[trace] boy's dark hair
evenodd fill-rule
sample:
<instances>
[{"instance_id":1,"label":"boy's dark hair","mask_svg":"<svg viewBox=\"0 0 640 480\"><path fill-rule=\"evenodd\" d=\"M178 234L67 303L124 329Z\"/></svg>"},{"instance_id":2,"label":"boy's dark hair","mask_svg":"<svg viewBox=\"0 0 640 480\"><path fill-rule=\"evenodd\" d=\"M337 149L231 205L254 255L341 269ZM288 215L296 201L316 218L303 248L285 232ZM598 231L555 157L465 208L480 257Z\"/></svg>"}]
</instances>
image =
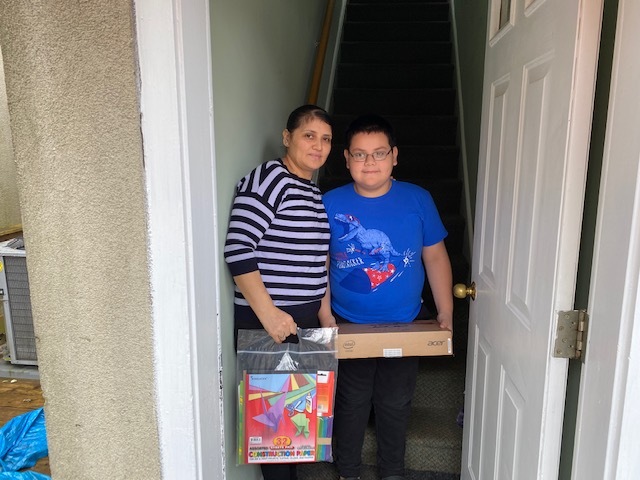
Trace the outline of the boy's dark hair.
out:
<instances>
[{"instance_id":1,"label":"boy's dark hair","mask_svg":"<svg viewBox=\"0 0 640 480\"><path fill-rule=\"evenodd\" d=\"M345 133L345 147L349 150L352 139L356 134L363 133L382 133L386 135L388 139L390 147L396 147L396 139L394 130L391 124L385 119L379 115L370 113L362 115L353 120L348 127Z\"/></svg>"},{"instance_id":2,"label":"boy's dark hair","mask_svg":"<svg viewBox=\"0 0 640 480\"><path fill-rule=\"evenodd\" d=\"M292 132L299 127L305 122L310 120L316 118L326 123L333 129L333 123L331 118L325 110L315 105L308 104L299 107L292 111L288 118L286 127L289 132Z\"/></svg>"}]
</instances>

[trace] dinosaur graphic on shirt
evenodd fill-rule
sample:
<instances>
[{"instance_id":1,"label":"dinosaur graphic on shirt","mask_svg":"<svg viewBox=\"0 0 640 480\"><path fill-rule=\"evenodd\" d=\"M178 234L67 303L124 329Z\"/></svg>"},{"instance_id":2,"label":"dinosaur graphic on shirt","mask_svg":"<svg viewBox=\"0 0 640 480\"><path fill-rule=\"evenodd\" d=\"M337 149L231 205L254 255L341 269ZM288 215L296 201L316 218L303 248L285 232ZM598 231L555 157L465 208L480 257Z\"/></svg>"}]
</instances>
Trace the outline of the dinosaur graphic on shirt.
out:
<instances>
[{"instance_id":1,"label":"dinosaur graphic on shirt","mask_svg":"<svg viewBox=\"0 0 640 480\"><path fill-rule=\"evenodd\" d=\"M383 272L387 272L389 268L390 256L403 256L403 254L396 251L391 243L390 239L384 232L374 229L365 229L357 218L350 214L345 214L337 213L334 217L335 220L346 225L348 229L347 233L339 238L340 241L345 242L354 239L360 243L361 247L361 253L381 259L370 268Z\"/></svg>"}]
</instances>

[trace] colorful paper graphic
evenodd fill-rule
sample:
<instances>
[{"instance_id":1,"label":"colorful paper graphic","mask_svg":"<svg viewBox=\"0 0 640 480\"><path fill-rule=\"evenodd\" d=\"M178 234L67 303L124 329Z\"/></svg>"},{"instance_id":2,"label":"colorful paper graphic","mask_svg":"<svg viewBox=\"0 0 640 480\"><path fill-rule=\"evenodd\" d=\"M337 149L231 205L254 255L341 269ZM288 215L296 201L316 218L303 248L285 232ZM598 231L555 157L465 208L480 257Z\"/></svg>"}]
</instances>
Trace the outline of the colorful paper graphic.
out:
<instances>
[{"instance_id":1,"label":"colorful paper graphic","mask_svg":"<svg viewBox=\"0 0 640 480\"><path fill-rule=\"evenodd\" d=\"M248 374L245 383L245 430L247 463L271 463L315 461L316 437L309 432L316 432L316 410L315 406L316 384L316 374L282 373L265 373L263 374ZM311 412L307 411L307 397L311 398Z\"/></svg>"},{"instance_id":2,"label":"colorful paper graphic","mask_svg":"<svg viewBox=\"0 0 640 480\"><path fill-rule=\"evenodd\" d=\"M331 461L331 442L335 380L335 371L319 371L315 373L275 373L245 374L244 379L239 385L238 440L239 463L280 463L326 461Z\"/></svg>"}]
</instances>

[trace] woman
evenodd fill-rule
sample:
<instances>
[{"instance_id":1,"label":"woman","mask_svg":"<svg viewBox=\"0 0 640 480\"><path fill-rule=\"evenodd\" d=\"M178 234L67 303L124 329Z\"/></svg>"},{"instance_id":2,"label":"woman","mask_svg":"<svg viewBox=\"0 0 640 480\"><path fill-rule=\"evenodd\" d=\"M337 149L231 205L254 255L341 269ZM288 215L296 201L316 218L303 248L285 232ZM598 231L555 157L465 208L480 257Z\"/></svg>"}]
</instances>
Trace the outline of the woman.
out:
<instances>
[{"instance_id":1,"label":"woman","mask_svg":"<svg viewBox=\"0 0 640 480\"><path fill-rule=\"evenodd\" d=\"M332 122L326 111L314 105L304 105L294 110L290 115L282 137L286 152L283 157L263 163L238 182L225 245L225 258L235 283L234 315L236 338L238 329L253 329L264 328L276 343L281 343L290 335L295 335L298 328L312 328L320 326L318 315L327 285L326 263L329 240L329 224L318 187L311 180L314 172L325 163L331 148ZM264 480L297 480L296 464L261 464Z\"/></svg>"}]
</instances>

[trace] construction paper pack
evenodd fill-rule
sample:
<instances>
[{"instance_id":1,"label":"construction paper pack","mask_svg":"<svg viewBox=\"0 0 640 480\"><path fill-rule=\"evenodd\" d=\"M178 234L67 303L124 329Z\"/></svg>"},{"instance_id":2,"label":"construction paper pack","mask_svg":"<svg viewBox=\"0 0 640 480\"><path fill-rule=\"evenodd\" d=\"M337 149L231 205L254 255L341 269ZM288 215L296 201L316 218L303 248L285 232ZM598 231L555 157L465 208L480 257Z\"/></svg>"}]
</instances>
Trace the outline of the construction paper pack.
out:
<instances>
[{"instance_id":1,"label":"construction paper pack","mask_svg":"<svg viewBox=\"0 0 640 480\"><path fill-rule=\"evenodd\" d=\"M251 331L245 335L243 330L239 331L238 354L238 410L237 414L238 454L238 464L279 463L296 463L332 460L331 443L337 364L334 329L299 329L299 344L277 344L268 338L263 338L266 333Z\"/></svg>"}]
</instances>

